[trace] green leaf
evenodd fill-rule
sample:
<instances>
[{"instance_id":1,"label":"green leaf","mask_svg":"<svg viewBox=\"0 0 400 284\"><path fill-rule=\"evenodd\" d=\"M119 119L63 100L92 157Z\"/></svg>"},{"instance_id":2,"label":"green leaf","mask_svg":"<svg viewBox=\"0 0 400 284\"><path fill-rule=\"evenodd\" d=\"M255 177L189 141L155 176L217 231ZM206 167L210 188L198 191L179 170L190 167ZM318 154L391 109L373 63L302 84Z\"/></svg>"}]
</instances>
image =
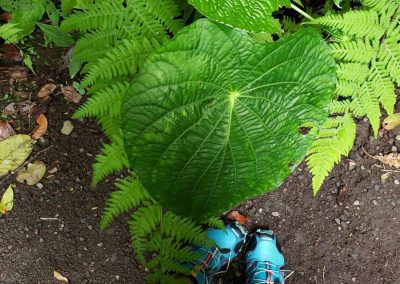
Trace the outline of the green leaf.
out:
<instances>
[{"instance_id":1,"label":"green leaf","mask_svg":"<svg viewBox=\"0 0 400 284\"><path fill-rule=\"evenodd\" d=\"M272 13L277 10L282 6L286 6L290 7L291 3L289 0L228 0L224 1L212 0L189 0L188 2L194 6L200 13L209 18L233 27L249 31L255 33L265 32L270 33L279 33L281 29L279 21L272 17Z\"/></svg>"},{"instance_id":2,"label":"green leaf","mask_svg":"<svg viewBox=\"0 0 400 284\"><path fill-rule=\"evenodd\" d=\"M18 135L10 136L10 137L0 142L0 177L6 175L10 171L14 170L22 164L32 151L32 141L29 135L20 134Z\"/></svg>"},{"instance_id":3,"label":"green leaf","mask_svg":"<svg viewBox=\"0 0 400 284\"><path fill-rule=\"evenodd\" d=\"M45 44L46 46L51 42L60 47L67 47L71 46L74 42L73 38L72 37L69 33L61 31L61 30L58 26L48 25L40 23L38 23L38 25L43 32L44 34Z\"/></svg>"},{"instance_id":4,"label":"green leaf","mask_svg":"<svg viewBox=\"0 0 400 284\"><path fill-rule=\"evenodd\" d=\"M46 12L49 17L49 18L51 21L52 25L58 26L59 22L60 13L55 6L53 2L48 2L46 6Z\"/></svg>"},{"instance_id":5,"label":"green leaf","mask_svg":"<svg viewBox=\"0 0 400 284\"><path fill-rule=\"evenodd\" d=\"M306 135L299 133L299 127L307 123L318 127L325 122L335 85L335 63L328 47L315 30L304 29L275 43L260 44L245 33L205 20L201 20L179 32L176 39L150 57L126 95L122 107L122 117L126 151L131 165L151 195L167 209L183 216L202 221L209 217L218 215L245 199L271 190L278 186L304 157L314 138L315 131Z\"/></svg>"}]
</instances>

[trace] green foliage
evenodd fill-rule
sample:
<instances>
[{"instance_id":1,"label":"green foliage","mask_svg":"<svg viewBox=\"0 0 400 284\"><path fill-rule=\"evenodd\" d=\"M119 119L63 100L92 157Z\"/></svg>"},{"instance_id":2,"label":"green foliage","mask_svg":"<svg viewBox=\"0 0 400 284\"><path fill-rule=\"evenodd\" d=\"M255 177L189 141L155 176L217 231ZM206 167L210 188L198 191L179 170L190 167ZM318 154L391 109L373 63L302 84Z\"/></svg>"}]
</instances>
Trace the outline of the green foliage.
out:
<instances>
[{"instance_id":1,"label":"green foliage","mask_svg":"<svg viewBox=\"0 0 400 284\"><path fill-rule=\"evenodd\" d=\"M53 42L56 46L63 47L67 47L71 46L74 42L73 38L72 37L69 33L63 32L61 31L59 27L51 25L41 24L43 23L38 23L39 28L43 31L44 35L45 43L46 47L49 43Z\"/></svg>"},{"instance_id":2,"label":"green foliage","mask_svg":"<svg viewBox=\"0 0 400 284\"><path fill-rule=\"evenodd\" d=\"M190 0L188 1L202 14L209 18L236 28L246 30L255 33L265 32L270 33L280 33L281 29L279 21L272 17L272 13L279 9L282 6L286 6L290 7L291 3L289 0L276 0L272 1L268 0L250 0L238 1L232 0L220 1L198 0Z\"/></svg>"},{"instance_id":3,"label":"green foliage","mask_svg":"<svg viewBox=\"0 0 400 284\"><path fill-rule=\"evenodd\" d=\"M335 83L335 64L328 47L313 29L304 29L275 43L259 44L246 34L206 20L200 20L181 31L178 37L150 57L127 93L123 102L122 114L125 146L131 165L152 196L174 213L201 221L227 210L245 199L273 189L279 185L293 170L288 164L296 165L303 159L314 138L313 134L303 135L298 130L300 125L310 121L317 128L326 121Z\"/></svg>"},{"instance_id":4,"label":"green foliage","mask_svg":"<svg viewBox=\"0 0 400 284\"><path fill-rule=\"evenodd\" d=\"M398 45L400 38L399 11L400 1L389 1L363 0L364 8L347 12L341 15L328 15L314 20L309 24L322 25L329 31L333 30L340 31L340 37L335 32L330 45L338 64L338 80L336 92L339 101L335 103L341 107L339 113L345 113L344 122L336 125L337 129L336 135L331 137L329 141L332 145L328 147L320 147L319 139L314 143L308 157L308 163L314 176L313 181L314 192L318 191L325 177L333 167L335 163L339 162L342 155L347 155L350 150L355 138L354 133L354 123L350 121L350 114L359 118L364 116L368 117L376 137L379 129L381 112L381 104L389 116L393 113L396 100L394 84L400 84L400 49ZM341 102L343 98L347 99L345 108ZM322 128L320 136L327 130ZM343 137L344 133L349 136L345 139Z\"/></svg>"},{"instance_id":5,"label":"green foliage","mask_svg":"<svg viewBox=\"0 0 400 284\"><path fill-rule=\"evenodd\" d=\"M18 26L17 24L13 24L7 23L9 24L4 24L0 26L0 37L4 39L6 43L14 43L18 41L19 39L19 35L22 30L18 28Z\"/></svg>"}]
</instances>

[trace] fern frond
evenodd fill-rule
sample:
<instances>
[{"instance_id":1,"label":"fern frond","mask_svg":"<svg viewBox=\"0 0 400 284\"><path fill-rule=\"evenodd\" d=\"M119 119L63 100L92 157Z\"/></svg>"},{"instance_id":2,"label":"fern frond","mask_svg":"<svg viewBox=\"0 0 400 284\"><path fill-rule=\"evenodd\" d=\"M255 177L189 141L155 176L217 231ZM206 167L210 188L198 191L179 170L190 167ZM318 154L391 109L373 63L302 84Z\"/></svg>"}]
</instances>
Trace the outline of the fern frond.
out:
<instances>
[{"instance_id":1,"label":"fern frond","mask_svg":"<svg viewBox=\"0 0 400 284\"><path fill-rule=\"evenodd\" d=\"M110 86L95 93L79 108L77 112L74 113L73 118L93 117L94 116L101 117L107 115L111 117L120 118L120 113L121 105L123 97L126 91L130 86L128 82L119 83L119 82Z\"/></svg>"},{"instance_id":2,"label":"fern frond","mask_svg":"<svg viewBox=\"0 0 400 284\"><path fill-rule=\"evenodd\" d=\"M330 46L335 57L339 60L343 60L356 63L369 63L375 58L379 48L373 46L369 40L357 39L359 40L348 41L344 41L336 43L332 43Z\"/></svg>"},{"instance_id":3,"label":"fern frond","mask_svg":"<svg viewBox=\"0 0 400 284\"><path fill-rule=\"evenodd\" d=\"M96 161L93 165L93 179L92 181L93 185L96 185L107 176L112 173L117 172L129 167L129 163L124 149L122 137L114 136L112 144L103 144L102 153L96 156Z\"/></svg>"},{"instance_id":4,"label":"fern frond","mask_svg":"<svg viewBox=\"0 0 400 284\"><path fill-rule=\"evenodd\" d=\"M387 39L389 40L384 40L381 45L381 48L379 54L379 60L388 71L390 76L391 76L392 80L398 84L400 83L400 48L398 44L397 39Z\"/></svg>"},{"instance_id":5,"label":"fern frond","mask_svg":"<svg viewBox=\"0 0 400 284\"><path fill-rule=\"evenodd\" d=\"M371 82L371 87L374 93L378 95L380 103L382 104L388 115L393 114L395 105L397 98L395 91L394 85L390 79L389 75L382 63L378 62L374 62L371 67L371 71L367 79Z\"/></svg>"},{"instance_id":6,"label":"fern frond","mask_svg":"<svg viewBox=\"0 0 400 284\"><path fill-rule=\"evenodd\" d=\"M379 16L377 12L373 10L359 10L355 11L350 11L346 13L342 14L333 14L317 18L307 24L321 25L332 29L336 29L340 30L349 35L355 36L359 38L367 38L373 40L381 38L385 32L385 27L381 26Z\"/></svg>"},{"instance_id":7,"label":"fern frond","mask_svg":"<svg viewBox=\"0 0 400 284\"><path fill-rule=\"evenodd\" d=\"M219 229L225 229L225 225L223 221L218 217L211 217L205 221L205 225L207 225L209 227Z\"/></svg>"},{"instance_id":8,"label":"fern frond","mask_svg":"<svg viewBox=\"0 0 400 284\"><path fill-rule=\"evenodd\" d=\"M378 96L374 91L371 82L365 82L360 88L354 97L351 105L351 109L353 113L356 117L361 117L365 115L367 116L373 129L375 137L377 135L379 130L380 122L380 117L381 113L379 101Z\"/></svg>"},{"instance_id":9,"label":"fern frond","mask_svg":"<svg viewBox=\"0 0 400 284\"><path fill-rule=\"evenodd\" d=\"M80 84L85 87L92 85L96 80L109 80L115 77L127 76L136 74L137 70L143 63L145 58L154 51L155 48L146 38L141 41L137 40L124 40L111 50L104 55L104 58L100 59L91 67L83 81Z\"/></svg>"},{"instance_id":10,"label":"fern frond","mask_svg":"<svg viewBox=\"0 0 400 284\"><path fill-rule=\"evenodd\" d=\"M329 118L318 134L317 138L313 143L308 153L306 160L311 172L313 176L313 190L315 195L317 193L322 185L325 178L336 164L340 161L342 155L347 156L352 147L355 139L356 131L356 125L350 113L345 113L344 116Z\"/></svg>"},{"instance_id":11,"label":"fern frond","mask_svg":"<svg viewBox=\"0 0 400 284\"><path fill-rule=\"evenodd\" d=\"M63 31L68 32L75 30L86 31L98 29L119 28L123 22L126 12L124 6L118 1L96 1L96 3L91 4L84 7L83 11L76 11L71 15L65 19L62 23L60 27Z\"/></svg>"},{"instance_id":12,"label":"fern frond","mask_svg":"<svg viewBox=\"0 0 400 284\"><path fill-rule=\"evenodd\" d=\"M103 130L107 137L111 139L116 136L118 136L122 137L122 133L121 124L120 118L112 117L108 115L107 116L103 116L99 118L98 117L98 122L101 126Z\"/></svg>"},{"instance_id":13,"label":"fern frond","mask_svg":"<svg viewBox=\"0 0 400 284\"><path fill-rule=\"evenodd\" d=\"M351 100L336 101L336 100L332 102L330 108L330 113L333 114L337 114L344 113L348 112L351 106Z\"/></svg>"},{"instance_id":14,"label":"fern frond","mask_svg":"<svg viewBox=\"0 0 400 284\"><path fill-rule=\"evenodd\" d=\"M6 43L16 43L20 38L20 32L22 31L19 27L18 29L18 24L7 23L0 26L0 38L2 38L4 39Z\"/></svg>"},{"instance_id":15,"label":"fern frond","mask_svg":"<svg viewBox=\"0 0 400 284\"><path fill-rule=\"evenodd\" d=\"M120 180L115 184L118 190L111 193L107 201L106 206L104 210L100 225L101 229L105 230L113 220L122 214L127 212L137 207L145 201L151 199L146 189L142 185L137 178L132 175L124 179Z\"/></svg>"},{"instance_id":16,"label":"fern frond","mask_svg":"<svg viewBox=\"0 0 400 284\"><path fill-rule=\"evenodd\" d=\"M370 72L369 68L367 64L355 63L341 63L337 65L337 76L339 80L343 80L350 81L357 83L363 83L366 79Z\"/></svg>"},{"instance_id":17,"label":"fern frond","mask_svg":"<svg viewBox=\"0 0 400 284\"><path fill-rule=\"evenodd\" d=\"M175 0L129 0L128 3L138 5L145 5L146 10L156 19L160 22L165 29L174 34L180 30L183 26L182 21L178 19L176 19L180 14L179 8Z\"/></svg>"},{"instance_id":18,"label":"fern frond","mask_svg":"<svg viewBox=\"0 0 400 284\"><path fill-rule=\"evenodd\" d=\"M386 9L389 7L398 6L400 3L400 1L398 0L384 0L386 1L378 0L361 0L362 4L366 7L372 9L376 11L381 11Z\"/></svg>"},{"instance_id":19,"label":"fern frond","mask_svg":"<svg viewBox=\"0 0 400 284\"><path fill-rule=\"evenodd\" d=\"M351 82L344 80L338 80L336 88L336 94L342 97L351 97L356 93L360 86L360 84L359 83Z\"/></svg>"}]
</instances>

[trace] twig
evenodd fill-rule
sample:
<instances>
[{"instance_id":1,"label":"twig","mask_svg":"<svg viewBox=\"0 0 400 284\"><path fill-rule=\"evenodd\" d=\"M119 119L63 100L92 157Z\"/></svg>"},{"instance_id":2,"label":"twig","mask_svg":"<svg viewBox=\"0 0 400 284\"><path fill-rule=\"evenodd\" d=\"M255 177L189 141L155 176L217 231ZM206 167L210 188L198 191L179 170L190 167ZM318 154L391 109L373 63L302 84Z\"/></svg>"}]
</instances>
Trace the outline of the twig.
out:
<instances>
[{"instance_id":1,"label":"twig","mask_svg":"<svg viewBox=\"0 0 400 284\"><path fill-rule=\"evenodd\" d=\"M55 221L59 219L55 217L41 217L40 220Z\"/></svg>"},{"instance_id":2,"label":"twig","mask_svg":"<svg viewBox=\"0 0 400 284\"><path fill-rule=\"evenodd\" d=\"M36 159L39 156L43 153L47 151L53 147L55 145L51 145L41 150L36 153L13 171L13 174L7 174L4 178L0 179L0 188L2 188L7 181L13 176L17 173L29 163ZM0 189L0 192L2 193L7 189Z\"/></svg>"},{"instance_id":3,"label":"twig","mask_svg":"<svg viewBox=\"0 0 400 284\"><path fill-rule=\"evenodd\" d=\"M365 147L362 147L362 151L368 156L374 159L375 161L376 159L376 158L367 152L364 148Z\"/></svg>"}]
</instances>

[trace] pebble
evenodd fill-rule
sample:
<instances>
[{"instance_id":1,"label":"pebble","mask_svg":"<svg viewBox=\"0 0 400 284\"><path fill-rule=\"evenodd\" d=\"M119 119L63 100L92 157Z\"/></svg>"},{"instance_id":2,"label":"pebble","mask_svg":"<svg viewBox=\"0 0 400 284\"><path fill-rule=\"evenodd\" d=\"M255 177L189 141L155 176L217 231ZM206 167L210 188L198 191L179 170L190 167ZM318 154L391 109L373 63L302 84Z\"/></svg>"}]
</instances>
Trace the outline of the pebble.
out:
<instances>
[{"instance_id":1,"label":"pebble","mask_svg":"<svg viewBox=\"0 0 400 284\"><path fill-rule=\"evenodd\" d=\"M356 282L356 278L354 276L351 280L354 282Z\"/></svg>"},{"instance_id":2,"label":"pebble","mask_svg":"<svg viewBox=\"0 0 400 284\"><path fill-rule=\"evenodd\" d=\"M398 185L400 184L400 181L396 179L395 178L394 182L397 186Z\"/></svg>"},{"instance_id":3,"label":"pebble","mask_svg":"<svg viewBox=\"0 0 400 284\"><path fill-rule=\"evenodd\" d=\"M364 172L365 168L362 164L360 168L362 169L360 170L363 170Z\"/></svg>"},{"instance_id":4,"label":"pebble","mask_svg":"<svg viewBox=\"0 0 400 284\"><path fill-rule=\"evenodd\" d=\"M336 224L340 225L341 223L340 219L338 218L336 218L335 221Z\"/></svg>"},{"instance_id":5,"label":"pebble","mask_svg":"<svg viewBox=\"0 0 400 284\"><path fill-rule=\"evenodd\" d=\"M400 141L400 134L398 134L397 136L396 134L395 140Z\"/></svg>"},{"instance_id":6,"label":"pebble","mask_svg":"<svg viewBox=\"0 0 400 284\"><path fill-rule=\"evenodd\" d=\"M39 242L42 243L43 242L43 238L39 238Z\"/></svg>"},{"instance_id":7,"label":"pebble","mask_svg":"<svg viewBox=\"0 0 400 284\"><path fill-rule=\"evenodd\" d=\"M387 180L391 174L391 172L387 172L387 173L381 175L381 181L382 183L386 183Z\"/></svg>"},{"instance_id":8,"label":"pebble","mask_svg":"<svg viewBox=\"0 0 400 284\"><path fill-rule=\"evenodd\" d=\"M103 246L103 242L102 244L101 242L97 244L98 247L102 247Z\"/></svg>"},{"instance_id":9,"label":"pebble","mask_svg":"<svg viewBox=\"0 0 400 284\"><path fill-rule=\"evenodd\" d=\"M278 212L272 212L272 216L277 217L281 216L280 215L280 213Z\"/></svg>"},{"instance_id":10,"label":"pebble","mask_svg":"<svg viewBox=\"0 0 400 284\"><path fill-rule=\"evenodd\" d=\"M89 225L87 228L90 230L92 230L93 226L92 228L92 225Z\"/></svg>"},{"instance_id":11,"label":"pebble","mask_svg":"<svg viewBox=\"0 0 400 284\"><path fill-rule=\"evenodd\" d=\"M263 209L261 208L259 208L258 211L260 213L262 213Z\"/></svg>"},{"instance_id":12,"label":"pebble","mask_svg":"<svg viewBox=\"0 0 400 284\"><path fill-rule=\"evenodd\" d=\"M9 250L11 250L13 248L12 245L8 245L7 248Z\"/></svg>"},{"instance_id":13,"label":"pebble","mask_svg":"<svg viewBox=\"0 0 400 284\"><path fill-rule=\"evenodd\" d=\"M392 152L397 152L397 147L396 146L392 146L391 149Z\"/></svg>"},{"instance_id":14,"label":"pebble","mask_svg":"<svg viewBox=\"0 0 400 284\"><path fill-rule=\"evenodd\" d=\"M372 201L373 205L377 206L379 203L375 200Z\"/></svg>"},{"instance_id":15,"label":"pebble","mask_svg":"<svg viewBox=\"0 0 400 284\"><path fill-rule=\"evenodd\" d=\"M356 163L354 161L350 161L349 164L349 169L350 171L354 169L356 167Z\"/></svg>"},{"instance_id":16,"label":"pebble","mask_svg":"<svg viewBox=\"0 0 400 284\"><path fill-rule=\"evenodd\" d=\"M39 182L39 183L36 184L36 186L38 189L42 189L43 188L43 184Z\"/></svg>"},{"instance_id":17,"label":"pebble","mask_svg":"<svg viewBox=\"0 0 400 284\"><path fill-rule=\"evenodd\" d=\"M360 202L357 200L355 200L353 204L353 205L358 206L360 205Z\"/></svg>"},{"instance_id":18,"label":"pebble","mask_svg":"<svg viewBox=\"0 0 400 284\"><path fill-rule=\"evenodd\" d=\"M115 275L116 280L119 280L120 278L120 276L119 275Z\"/></svg>"},{"instance_id":19,"label":"pebble","mask_svg":"<svg viewBox=\"0 0 400 284\"><path fill-rule=\"evenodd\" d=\"M68 120L64 122L63 125L62 130L61 128L61 133L65 135L70 135L72 132L74 128L74 126L71 121Z\"/></svg>"}]
</instances>

